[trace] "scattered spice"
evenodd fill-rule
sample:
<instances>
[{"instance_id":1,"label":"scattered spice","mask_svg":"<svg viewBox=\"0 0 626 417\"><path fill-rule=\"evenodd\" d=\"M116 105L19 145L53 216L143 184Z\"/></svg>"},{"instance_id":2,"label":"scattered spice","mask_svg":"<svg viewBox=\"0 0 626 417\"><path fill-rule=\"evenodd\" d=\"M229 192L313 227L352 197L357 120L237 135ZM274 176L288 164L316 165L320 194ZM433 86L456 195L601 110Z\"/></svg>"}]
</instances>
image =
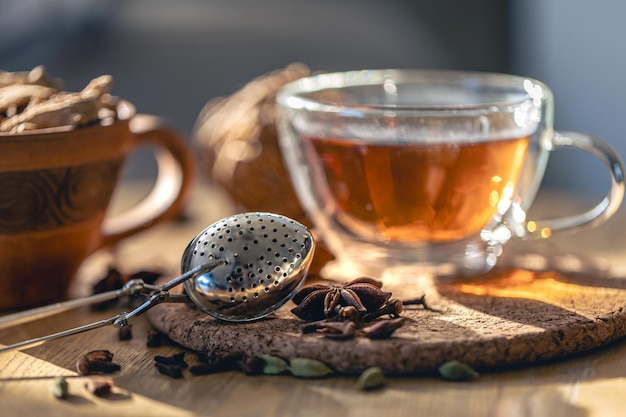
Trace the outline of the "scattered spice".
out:
<instances>
[{"instance_id":1,"label":"scattered spice","mask_svg":"<svg viewBox=\"0 0 626 417\"><path fill-rule=\"evenodd\" d=\"M169 365L177 365L183 368L188 368L188 363L184 360L185 352L181 352L170 356L160 356L158 355L154 357L155 362L161 363Z\"/></svg>"},{"instance_id":2,"label":"scattered spice","mask_svg":"<svg viewBox=\"0 0 626 417\"><path fill-rule=\"evenodd\" d=\"M406 322L406 318L400 317L395 319L383 320L379 321L362 329L363 334L367 337L371 339L384 339L388 338L399 328Z\"/></svg>"},{"instance_id":3,"label":"scattered spice","mask_svg":"<svg viewBox=\"0 0 626 417\"><path fill-rule=\"evenodd\" d=\"M318 378L330 375L335 372L326 365L326 364L318 360L307 358L294 358L289 361L289 365L288 369L293 376L304 378Z\"/></svg>"},{"instance_id":4,"label":"scattered spice","mask_svg":"<svg viewBox=\"0 0 626 417\"><path fill-rule=\"evenodd\" d=\"M116 265L108 265L107 271L104 276L95 282L92 287L92 294L97 294L109 291L117 290L123 287L128 281L135 279L139 279L148 284L154 284L160 277L164 275L163 271L157 269L153 270L140 270L130 274L122 273ZM118 299L114 299L93 304L91 307L93 311L103 311L114 307L121 301Z\"/></svg>"},{"instance_id":5,"label":"scattered spice","mask_svg":"<svg viewBox=\"0 0 626 417\"><path fill-rule=\"evenodd\" d=\"M440 375L445 379L455 381L467 381L475 379L480 375L472 368L468 365L462 362L456 360L452 360L445 363L441 365L438 369Z\"/></svg>"},{"instance_id":6,"label":"scattered spice","mask_svg":"<svg viewBox=\"0 0 626 417\"><path fill-rule=\"evenodd\" d=\"M258 356L251 356L246 358L241 361L241 370L244 374L249 375L258 375L263 373L266 365L266 361Z\"/></svg>"},{"instance_id":7,"label":"scattered spice","mask_svg":"<svg viewBox=\"0 0 626 417\"><path fill-rule=\"evenodd\" d=\"M389 300L392 293L381 291L382 282L366 277L362 277L340 285L331 285L317 284L302 288L294 297L293 302L298 306L291 310L293 314L306 321L314 321L336 316L342 307L354 307L360 315L378 310L382 306Z\"/></svg>"},{"instance_id":8,"label":"scattered spice","mask_svg":"<svg viewBox=\"0 0 626 417\"><path fill-rule=\"evenodd\" d=\"M109 267L105 275L92 286L92 292L94 295L109 291L120 289L125 284L124 279L120 271L115 266L109 266ZM95 311L103 311L114 307L118 303L118 299L114 299L92 304L91 309Z\"/></svg>"},{"instance_id":9,"label":"scattered spice","mask_svg":"<svg viewBox=\"0 0 626 417\"><path fill-rule=\"evenodd\" d=\"M392 299L382 305L375 311L368 313L363 316L363 321L370 321L383 316L388 315L395 318L398 318L403 309L403 302L397 299Z\"/></svg>"},{"instance_id":10,"label":"scattered spice","mask_svg":"<svg viewBox=\"0 0 626 417\"><path fill-rule=\"evenodd\" d=\"M131 323L126 325L118 328L118 339L121 341L126 341L132 339L133 336L132 331L132 327Z\"/></svg>"},{"instance_id":11,"label":"scattered spice","mask_svg":"<svg viewBox=\"0 0 626 417\"><path fill-rule=\"evenodd\" d=\"M298 306L291 311L297 316L308 322L303 325L301 329L303 333L317 333L327 338L340 339L349 339L358 336L363 336L373 339L381 339L389 337L407 321L399 316L403 310L403 301L390 298L392 294L382 290L382 282L368 277L362 277L340 285L329 285L317 284L302 288L295 296L293 300ZM381 319L389 315L389 319Z\"/></svg>"},{"instance_id":12,"label":"scattered spice","mask_svg":"<svg viewBox=\"0 0 626 417\"><path fill-rule=\"evenodd\" d=\"M108 374L120 371L122 366L112 361L114 354L107 350L94 350L83 355L77 360L76 367L77 371L80 375L101 374Z\"/></svg>"},{"instance_id":13,"label":"scattered spice","mask_svg":"<svg viewBox=\"0 0 626 417\"><path fill-rule=\"evenodd\" d=\"M357 389L365 391L378 389L385 385L386 381L382 369L378 367L370 367L362 372L357 382Z\"/></svg>"},{"instance_id":14,"label":"scattered spice","mask_svg":"<svg viewBox=\"0 0 626 417\"><path fill-rule=\"evenodd\" d=\"M69 386L66 377L58 376L54 378L50 389L53 396L60 399L66 399L69 394Z\"/></svg>"},{"instance_id":15,"label":"scattered spice","mask_svg":"<svg viewBox=\"0 0 626 417\"><path fill-rule=\"evenodd\" d=\"M183 377L183 367L177 364L171 364L159 362L154 362L154 364L157 369L161 374L166 375L172 378L178 379Z\"/></svg>"},{"instance_id":16,"label":"scattered spice","mask_svg":"<svg viewBox=\"0 0 626 417\"><path fill-rule=\"evenodd\" d=\"M227 353L224 354L212 352L210 353L199 353L198 358L202 363L190 367L190 372L194 375L203 375L234 370L242 369L242 364L245 359L242 355Z\"/></svg>"},{"instance_id":17,"label":"scattered spice","mask_svg":"<svg viewBox=\"0 0 626 417\"><path fill-rule=\"evenodd\" d=\"M428 304L427 303L425 297L425 296L424 292L421 296L414 298L403 300L402 301L405 306L417 305L421 305L425 311L426 310L427 310L435 312L439 312L441 311L434 308L433 308Z\"/></svg>"},{"instance_id":18,"label":"scattered spice","mask_svg":"<svg viewBox=\"0 0 626 417\"><path fill-rule=\"evenodd\" d=\"M230 366L227 366L222 363L215 362L213 363L205 363L191 366L189 369L190 373L197 376L228 371L234 369Z\"/></svg>"},{"instance_id":19,"label":"scattered spice","mask_svg":"<svg viewBox=\"0 0 626 417\"><path fill-rule=\"evenodd\" d=\"M114 386L115 386L113 380L108 378L105 379L101 378L90 378L85 384L85 388L94 395L100 397L105 397L111 394Z\"/></svg>"},{"instance_id":20,"label":"scattered spice","mask_svg":"<svg viewBox=\"0 0 626 417\"><path fill-rule=\"evenodd\" d=\"M352 321L340 321L336 322L323 320L318 322L307 323L302 326L302 333L310 333L314 332L322 334L327 338L342 339L349 339L354 337L356 333L356 324Z\"/></svg>"},{"instance_id":21,"label":"scattered spice","mask_svg":"<svg viewBox=\"0 0 626 417\"><path fill-rule=\"evenodd\" d=\"M155 330L151 330L147 332L147 339L146 343L147 347L153 348L162 346L163 342L163 334L160 332Z\"/></svg>"},{"instance_id":22,"label":"scattered spice","mask_svg":"<svg viewBox=\"0 0 626 417\"><path fill-rule=\"evenodd\" d=\"M289 370L289 366L287 362L283 359L279 357L272 355L266 354L262 354L258 356L264 362L263 373L271 375L280 374L285 372Z\"/></svg>"}]
</instances>

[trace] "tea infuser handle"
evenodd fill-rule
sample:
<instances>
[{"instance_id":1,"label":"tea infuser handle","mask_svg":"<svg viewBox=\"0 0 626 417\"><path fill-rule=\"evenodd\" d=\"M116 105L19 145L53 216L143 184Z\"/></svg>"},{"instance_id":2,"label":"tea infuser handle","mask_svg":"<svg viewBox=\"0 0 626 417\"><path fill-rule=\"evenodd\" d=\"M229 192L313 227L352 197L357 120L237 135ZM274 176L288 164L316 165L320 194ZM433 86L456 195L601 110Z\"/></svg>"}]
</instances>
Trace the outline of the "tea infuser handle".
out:
<instances>
[{"instance_id":1,"label":"tea infuser handle","mask_svg":"<svg viewBox=\"0 0 626 417\"><path fill-rule=\"evenodd\" d=\"M35 309L2 317L3 328L34 320L76 307L113 299L120 296L149 292L151 296L147 301L129 313L121 313L111 318L49 335L17 343L0 348L0 353L17 349L24 349L37 346L47 341L80 333L108 325L125 326L128 320L146 311L150 308L162 302L184 302L190 299L185 295L169 295L168 290L198 275L208 273L219 266L229 263L223 259L199 265L161 286L155 286L147 284L140 280L131 280L121 289L79 299Z\"/></svg>"},{"instance_id":2,"label":"tea infuser handle","mask_svg":"<svg viewBox=\"0 0 626 417\"><path fill-rule=\"evenodd\" d=\"M146 284L141 280L131 280L119 289L101 293L86 297L53 304L7 315L0 317L0 330L40 319L69 310L80 307L116 299L128 295L134 295L145 290Z\"/></svg>"},{"instance_id":3,"label":"tea infuser handle","mask_svg":"<svg viewBox=\"0 0 626 417\"><path fill-rule=\"evenodd\" d=\"M554 232L566 230L576 230L586 226L596 226L602 223L612 216L620 208L624 195L624 167L621 159L617 153L609 144L594 136L576 132L555 132L550 144L550 151L569 148L581 149L592 154L602 161L608 169L610 178L610 186L607 195L594 207L582 213L561 218L543 219L535 221L528 221L525 226L526 231L525 238L544 238L549 236Z\"/></svg>"},{"instance_id":4,"label":"tea infuser handle","mask_svg":"<svg viewBox=\"0 0 626 417\"><path fill-rule=\"evenodd\" d=\"M41 345L46 342L52 340L77 334L102 327L113 324L119 315L118 315L111 318L92 323L56 333L37 338L32 339L6 346L0 348L0 353L16 350L21 350L30 348Z\"/></svg>"}]
</instances>

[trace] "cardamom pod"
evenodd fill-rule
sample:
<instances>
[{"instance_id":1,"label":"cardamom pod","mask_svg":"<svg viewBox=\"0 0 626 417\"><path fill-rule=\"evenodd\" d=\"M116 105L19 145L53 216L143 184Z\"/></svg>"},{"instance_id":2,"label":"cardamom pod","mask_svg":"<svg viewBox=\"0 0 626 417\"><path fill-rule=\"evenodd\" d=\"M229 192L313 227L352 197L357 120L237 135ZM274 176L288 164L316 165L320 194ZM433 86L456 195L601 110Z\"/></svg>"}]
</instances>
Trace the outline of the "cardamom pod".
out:
<instances>
[{"instance_id":1,"label":"cardamom pod","mask_svg":"<svg viewBox=\"0 0 626 417\"><path fill-rule=\"evenodd\" d=\"M335 372L322 362L314 359L304 358L292 358L289 363L289 370L293 376L304 378L317 378L329 375Z\"/></svg>"},{"instance_id":2,"label":"cardamom pod","mask_svg":"<svg viewBox=\"0 0 626 417\"><path fill-rule=\"evenodd\" d=\"M478 377L479 373L472 368L466 364L456 360L452 360L441 365L438 369L439 373L444 379L456 381L465 381L472 380Z\"/></svg>"},{"instance_id":3,"label":"cardamom pod","mask_svg":"<svg viewBox=\"0 0 626 417\"><path fill-rule=\"evenodd\" d=\"M381 368L377 367L370 367L362 372L357 382L357 388L364 391L373 390L381 388L385 383L385 379L384 374Z\"/></svg>"},{"instance_id":4,"label":"cardamom pod","mask_svg":"<svg viewBox=\"0 0 626 417\"><path fill-rule=\"evenodd\" d=\"M265 364L263 367L262 372L265 374L279 374L285 372L289 369L288 365L286 361L279 357L267 354L262 354L257 356L263 360Z\"/></svg>"},{"instance_id":5,"label":"cardamom pod","mask_svg":"<svg viewBox=\"0 0 626 417\"><path fill-rule=\"evenodd\" d=\"M61 376L53 378L53 382L50 388L52 395L57 398L62 399L67 398L69 392L69 388L67 380Z\"/></svg>"}]
</instances>

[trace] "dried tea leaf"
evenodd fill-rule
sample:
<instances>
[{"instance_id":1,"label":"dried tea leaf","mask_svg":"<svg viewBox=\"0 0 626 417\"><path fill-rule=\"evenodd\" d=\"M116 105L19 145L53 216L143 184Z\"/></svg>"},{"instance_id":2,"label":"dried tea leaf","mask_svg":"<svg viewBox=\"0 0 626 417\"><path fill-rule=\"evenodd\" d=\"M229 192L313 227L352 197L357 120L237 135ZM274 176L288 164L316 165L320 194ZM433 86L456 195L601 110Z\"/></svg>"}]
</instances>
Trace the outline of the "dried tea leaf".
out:
<instances>
[{"instance_id":1,"label":"dried tea leaf","mask_svg":"<svg viewBox=\"0 0 626 417\"><path fill-rule=\"evenodd\" d=\"M480 375L472 368L468 365L462 362L456 360L452 360L441 365L438 370L441 376L445 379L455 381L467 381L475 379Z\"/></svg>"},{"instance_id":2,"label":"dried tea leaf","mask_svg":"<svg viewBox=\"0 0 626 417\"><path fill-rule=\"evenodd\" d=\"M382 387L386 382L382 369L378 367L370 367L362 372L357 382L357 389L365 391L378 389Z\"/></svg>"},{"instance_id":3,"label":"dried tea leaf","mask_svg":"<svg viewBox=\"0 0 626 417\"><path fill-rule=\"evenodd\" d=\"M289 370L289 366L286 361L279 357L267 354L262 354L257 356L265 362L262 372L265 374L279 374L285 372Z\"/></svg>"},{"instance_id":4,"label":"dried tea leaf","mask_svg":"<svg viewBox=\"0 0 626 417\"><path fill-rule=\"evenodd\" d=\"M314 359L304 358L294 358L290 360L289 366L289 370L293 376L304 378L318 378L333 374L335 372L322 362Z\"/></svg>"}]
</instances>

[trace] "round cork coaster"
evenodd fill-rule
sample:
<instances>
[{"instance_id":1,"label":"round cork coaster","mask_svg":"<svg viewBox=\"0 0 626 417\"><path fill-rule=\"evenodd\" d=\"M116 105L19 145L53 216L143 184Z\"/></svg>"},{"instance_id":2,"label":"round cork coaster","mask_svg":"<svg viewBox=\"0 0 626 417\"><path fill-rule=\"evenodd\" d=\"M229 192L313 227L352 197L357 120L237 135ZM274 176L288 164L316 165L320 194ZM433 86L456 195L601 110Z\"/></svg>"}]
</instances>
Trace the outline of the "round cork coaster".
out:
<instances>
[{"instance_id":1,"label":"round cork coaster","mask_svg":"<svg viewBox=\"0 0 626 417\"><path fill-rule=\"evenodd\" d=\"M289 312L295 306L291 302L269 318L251 323L237 324L222 322L186 305L176 304L163 304L149 311L149 318L153 325L180 345L196 351L210 351L215 350L252 355L267 353L285 358L304 357L321 360L339 372L355 374L373 366L379 366L388 375L432 372L445 361L460 360L479 370L534 363L588 350L608 343L626 335L626 279L616 277L587 265L578 258L565 255L554 259L539 255L527 254L481 277L468 280L437 280L425 275L402 276L404 285L386 284L382 289L393 292L393 298L404 300L424 295L430 310L419 306L406 306L401 316L408 317L407 323L386 340L372 340L364 337L342 340L329 339L317 334L301 334L302 321Z\"/></svg>"}]
</instances>

